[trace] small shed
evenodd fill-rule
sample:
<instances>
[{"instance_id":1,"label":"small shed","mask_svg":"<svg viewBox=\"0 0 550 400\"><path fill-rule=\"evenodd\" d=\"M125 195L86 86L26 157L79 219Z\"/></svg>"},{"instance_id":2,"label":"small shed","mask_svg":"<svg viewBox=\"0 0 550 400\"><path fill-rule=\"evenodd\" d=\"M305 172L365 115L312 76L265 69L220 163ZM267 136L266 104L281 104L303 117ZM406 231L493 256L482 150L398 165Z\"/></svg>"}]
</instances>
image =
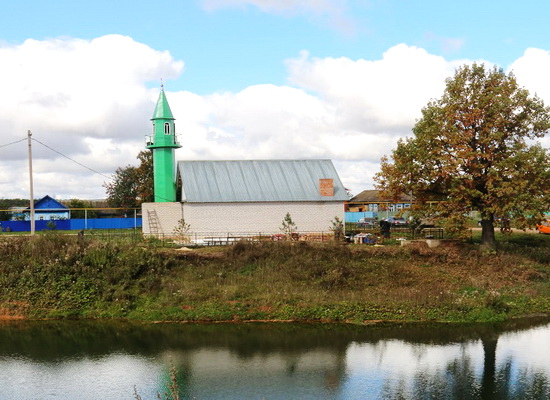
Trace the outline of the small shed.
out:
<instances>
[{"instance_id":1,"label":"small shed","mask_svg":"<svg viewBox=\"0 0 550 400\"><path fill-rule=\"evenodd\" d=\"M34 202L35 220L61 220L70 219L70 210L68 207L52 198L48 194L42 198ZM24 220L30 220L30 206L24 210Z\"/></svg>"}]
</instances>

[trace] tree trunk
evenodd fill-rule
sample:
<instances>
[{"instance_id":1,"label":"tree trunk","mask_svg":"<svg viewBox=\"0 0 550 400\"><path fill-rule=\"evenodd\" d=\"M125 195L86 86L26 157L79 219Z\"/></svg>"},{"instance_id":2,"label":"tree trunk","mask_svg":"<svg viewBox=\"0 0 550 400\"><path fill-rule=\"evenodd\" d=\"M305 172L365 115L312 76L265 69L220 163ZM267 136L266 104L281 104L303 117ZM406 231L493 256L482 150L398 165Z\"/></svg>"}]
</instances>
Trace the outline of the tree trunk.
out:
<instances>
[{"instance_id":1,"label":"tree trunk","mask_svg":"<svg viewBox=\"0 0 550 400\"><path fill-rule=\"evenodd\" d=\"M481 225L482 227L482 232L481 245L487 248L493 249L496 248L495 234L494 227L494 216L490 215L486 216L482 215Z\"/></svg>"},{"instance_id":2,"label":"tree trunk","mask_svg":"<svg viewBox=\"0 0 550 400\"><path fill-rule=\"evenodd\" d=\"M497 399L496 392L496 350L498 338L494 339L482 339L482 343L484 351L484 362L481 393L481 399L486 400L490 400Z\"/></svg>"}]
</instances>

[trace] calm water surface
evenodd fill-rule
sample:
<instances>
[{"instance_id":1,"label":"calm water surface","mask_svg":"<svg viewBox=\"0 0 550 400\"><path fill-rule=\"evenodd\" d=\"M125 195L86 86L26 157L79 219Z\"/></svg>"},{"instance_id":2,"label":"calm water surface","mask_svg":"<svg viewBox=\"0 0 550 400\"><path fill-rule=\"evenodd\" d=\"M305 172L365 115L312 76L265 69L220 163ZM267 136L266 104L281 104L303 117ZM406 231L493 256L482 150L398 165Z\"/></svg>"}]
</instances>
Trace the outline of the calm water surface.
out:
<instances>
[{"instance_id":1,"label":"calm water surface","mask_svg":"<svg viewBox=\"0 0 550 400\"><path fill-rule=\"evenodd\" d=\"M453 325L426 326L416 325L361 327L336 325L306 324L139 324L108 322L1 322L0 327L0 399L135 399L134 388L143 399L157 399L157 393L164 393L169 382L170 367L176 369L181 399L550 399L550 320L530 320L504 325L457 326Z\"/></svg>"}]
</instances>

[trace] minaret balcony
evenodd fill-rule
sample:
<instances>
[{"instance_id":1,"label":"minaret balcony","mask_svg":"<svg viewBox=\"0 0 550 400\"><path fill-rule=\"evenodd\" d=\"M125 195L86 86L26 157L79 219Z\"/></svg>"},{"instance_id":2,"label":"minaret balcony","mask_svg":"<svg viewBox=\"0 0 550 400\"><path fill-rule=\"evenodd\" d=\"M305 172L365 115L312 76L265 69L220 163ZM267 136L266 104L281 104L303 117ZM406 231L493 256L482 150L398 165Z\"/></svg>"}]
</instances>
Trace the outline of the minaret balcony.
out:
<instances>
[{"instance_id":1,"label":"minaret balcony","mask_svg":"<svg viewBox=\"0 0 550 400\"><path fill-rule=\"evenodd\" d=\"M145 141L146 147L151 149L154 148L178 148L182 147L175 135L168 135L160 137L150 136L145 136Z\"/></svg>"}]
</instances>

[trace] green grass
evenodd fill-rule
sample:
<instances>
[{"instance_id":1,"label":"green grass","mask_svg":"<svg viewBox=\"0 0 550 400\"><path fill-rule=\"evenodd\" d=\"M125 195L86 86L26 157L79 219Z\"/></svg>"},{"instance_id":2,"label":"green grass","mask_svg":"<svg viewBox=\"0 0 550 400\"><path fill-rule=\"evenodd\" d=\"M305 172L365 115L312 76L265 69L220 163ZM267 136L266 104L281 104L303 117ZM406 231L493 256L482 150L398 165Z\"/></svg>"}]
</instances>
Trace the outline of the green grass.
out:
<instances>
[{"instance_id":1,"label":"green grass","mask_svg":"<svg viewBox=\"0 0 550 400\"><path fill-rule=\"evenodd\" d=\"M0 238L0 313L0 317L55 318L124 318L148 320L225 321L259 320L344 321L358 323L369 320L414 321L498 321L518 316L546 312L550 309L550 265L546 238L535 235L516 235L504 238L496 255L479 252L475 243L430 249L422 242L407 247L391 246L377 247L328 243L239 243L230 247L201 249L186 251L158 247L158 243L86 236L82 239L51 232L34 238L24 237Z\"/></svg>"}]
</instances>

